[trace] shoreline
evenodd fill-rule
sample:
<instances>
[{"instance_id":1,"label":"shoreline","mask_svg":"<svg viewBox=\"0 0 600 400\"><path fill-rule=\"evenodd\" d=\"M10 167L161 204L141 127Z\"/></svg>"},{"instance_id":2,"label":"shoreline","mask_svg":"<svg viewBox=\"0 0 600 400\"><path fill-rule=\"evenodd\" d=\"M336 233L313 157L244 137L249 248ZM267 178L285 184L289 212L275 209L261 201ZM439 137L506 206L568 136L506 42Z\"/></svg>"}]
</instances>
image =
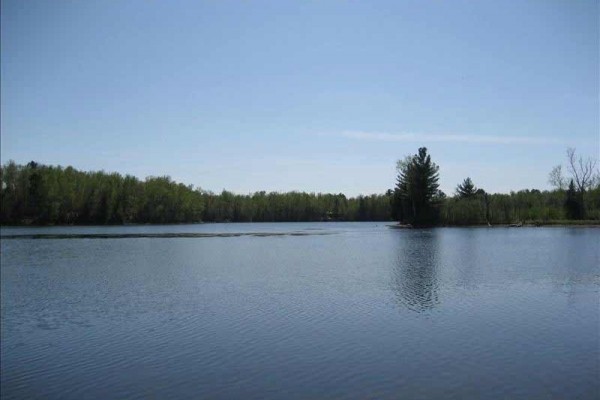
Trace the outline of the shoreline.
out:
<instances>
[{"instance_id":1,"label":"shoreline","mask_svg":"<svg viewBox=\"0 0 600 400\"><path fill-rule=\"evenodd\" d=\"M53 225L21 224L0 224L0 228L29 228L70 227L116 227L149 226L173 226L196 225L231 224L289 224L312 223L325 223L329 224L342 223L367 223L386 224L389 228L400 229L447 228L508 228L531 227L587 227L600 228L600 220L560 220L538 221L524 221L517 223L490 224L485 223L469 224L446 224L422 226L413 226L409 224L401 224L396 221L382 221L268 221L252 222L248 221L232 222L225 221L217 222L195 222L173 223L138 223L116 224L57 224Z\"/></svg>"},{"instance_id":2,"label":"shoreline","mask_svg":"<svg viewBox=\"0 0 600 400\"><path fill-rule=\"evenodd\" d=\"M543 227L563 227L586 228L600 228L600 221L596 221L592 220L588 221L570 221L548 221L544 222L540 221L528 221L517 224L491 224L489 225L485 223L477 224L459 224L451 225L447 224L428 226L412 226L409 224L396 224L388 225L388 227L395 229L418 229L441 228L520 228L524 227L528 228Z\"/></svg>"}]
</instances>

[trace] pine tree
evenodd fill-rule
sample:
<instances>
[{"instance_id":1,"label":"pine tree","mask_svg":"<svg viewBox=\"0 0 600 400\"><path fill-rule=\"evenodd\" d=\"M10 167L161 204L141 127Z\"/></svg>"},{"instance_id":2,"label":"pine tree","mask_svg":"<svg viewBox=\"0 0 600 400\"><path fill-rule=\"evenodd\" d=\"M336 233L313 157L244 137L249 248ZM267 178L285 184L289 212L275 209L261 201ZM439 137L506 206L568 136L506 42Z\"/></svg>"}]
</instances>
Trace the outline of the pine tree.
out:
<instances>
[{"instance_id":1,"label":"pine tree","mask_svg":"<svg viewBox=\"0 0 600 400\"><path fill-rule=\"evenodd\" d=\"M470 177L467 177L463 182L463 183L458 185L456 189L456 191L457 195L461 198L473 198L478 190L473 183Z\"/></svg>"},{"instance_id":2,"label":"pine tree","mask_svg":"<svg viewBox=\"0 0 600 400\"><path fill-rule=\"evenodd\" d=\"M400 215L401 219L416 225L432 224L437 221L437 216L434 198L438 194L439 167L431 161L431 157L427 153L427 149L423 147L418 149L418 153L411 157L407 157L403 160L399 161L397 165L398 172L396 192L400 201L397 205L396 215Z\"/></svg>"}]
</instances>

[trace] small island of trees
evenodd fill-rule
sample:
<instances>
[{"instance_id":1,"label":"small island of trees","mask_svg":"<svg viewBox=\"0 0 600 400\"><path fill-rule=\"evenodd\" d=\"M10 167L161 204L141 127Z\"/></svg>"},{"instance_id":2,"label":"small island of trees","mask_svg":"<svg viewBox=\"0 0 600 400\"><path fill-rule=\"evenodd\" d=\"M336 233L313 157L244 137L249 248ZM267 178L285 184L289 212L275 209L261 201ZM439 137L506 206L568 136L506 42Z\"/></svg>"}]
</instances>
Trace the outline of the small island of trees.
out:
<instances>
[{"instance_id":1,"label":"small island of trees","mask_svg":"<svg viewBox=\"0 0 600 400\"><path fill-rule=\"evenodd\" d=\"M600 223L600 180L598 176L596 160L577 157L573 148L567 151L569 178L564 178L561 166L555 167L550 174L550 182L554 187L552 191L524 190L507 194L491 194L480 188L468 177L458 184L454 195L448 196L439 189L439 168L428 153L424 146L417 153L397 161L398 176L395 187L382 194L375 194L348 198L343 194L332 194L297 192L257 192L245 195L224 191L217 194L172 181L169 177L151 177L141 180L133 176L115 173L79 171L72 167L50 166L31 162L25 165L19 165L11 161L0 167L1 188L0 195L0 225L108 224L155 223L348 221L397 221L414 226L502 224L527 223L541 224L564 223Z\"/></svg>"}]
</instances>

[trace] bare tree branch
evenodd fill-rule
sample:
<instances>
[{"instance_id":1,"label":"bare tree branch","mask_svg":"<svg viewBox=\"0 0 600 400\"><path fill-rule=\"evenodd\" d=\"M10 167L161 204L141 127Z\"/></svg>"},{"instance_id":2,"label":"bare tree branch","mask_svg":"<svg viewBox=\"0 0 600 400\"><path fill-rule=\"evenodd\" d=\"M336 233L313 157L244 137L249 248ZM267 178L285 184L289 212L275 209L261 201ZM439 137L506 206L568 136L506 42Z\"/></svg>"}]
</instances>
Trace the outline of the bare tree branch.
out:
<instances>
[{"instance_id":1,"label":"bare tree branch","mask_svg":"<svg viewBox=\"0 0 600 400\"><path fill-rule=\"evenodd\" d=\"M596 174L597 160L593 158L589 157L585 159L581 156L577 157L575 152L575 148L568 148L567 150L568 166L578 190L582 193L586 190L592 187L596 179Z\"/></svg>"},{"instance_id":2,"label":"bare tree branch","mask_svg":"<svg viewBox=\"0 0 600 400\"><path fill-rule=\"evenodd\" d=\"M565 190L567 185L564 177L562 173L562 165L556 165L549 174L548 181L550 184L560 190Z\"/></svg>"}]
</instances>

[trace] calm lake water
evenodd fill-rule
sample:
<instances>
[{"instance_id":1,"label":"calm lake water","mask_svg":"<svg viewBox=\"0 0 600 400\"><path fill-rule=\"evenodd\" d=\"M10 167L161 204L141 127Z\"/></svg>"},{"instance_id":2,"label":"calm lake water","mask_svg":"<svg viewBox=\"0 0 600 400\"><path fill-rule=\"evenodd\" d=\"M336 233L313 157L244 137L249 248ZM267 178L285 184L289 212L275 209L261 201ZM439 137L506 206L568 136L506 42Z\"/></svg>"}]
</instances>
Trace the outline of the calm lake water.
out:
<instances>
[{"instance_id":1,"label":"calm lake water","mask_svg":"<svg viewBox=\"0 0 600 400\"><path fill-rule=\"evenodd\" d=\"M177 398L246 399L285 398L414 399L447 398L599 399L600 395L600 228L446 228L426 230L392 230L383 223L284 223L278 224L217 224L169 226L2 228L2 235L29 235L1 239L1 398ZM143 234L202 233L202 237L139 237ZM34 234L54 234L53 238L38 238Z\"/></svg>"}]
</instances>

